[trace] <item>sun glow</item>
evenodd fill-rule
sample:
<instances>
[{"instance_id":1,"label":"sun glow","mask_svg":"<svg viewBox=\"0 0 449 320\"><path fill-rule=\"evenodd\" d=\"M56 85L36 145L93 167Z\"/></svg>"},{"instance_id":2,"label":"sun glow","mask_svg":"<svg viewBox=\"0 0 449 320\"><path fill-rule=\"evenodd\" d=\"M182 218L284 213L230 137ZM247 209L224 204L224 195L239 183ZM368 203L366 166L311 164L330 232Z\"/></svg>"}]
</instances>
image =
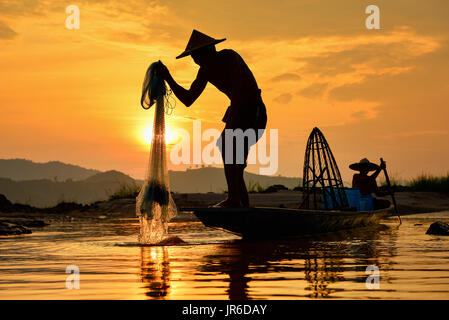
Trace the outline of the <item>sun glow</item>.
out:
<instances>
[{"instance_id":1,"label":"sun glow","mask_svg":"<svg viewBox=\"0 0 449 320\"><path fill-rule=\"evenodd\" d=\"M172 145L176 143L180 138L175 129L168 125L166 125L165 130L165 141L167 145ZM153 136L153 126L154 125L150 124L143 129L143 133L142 137L145 144L151 144Z\"/></svg>"}]
</instances>

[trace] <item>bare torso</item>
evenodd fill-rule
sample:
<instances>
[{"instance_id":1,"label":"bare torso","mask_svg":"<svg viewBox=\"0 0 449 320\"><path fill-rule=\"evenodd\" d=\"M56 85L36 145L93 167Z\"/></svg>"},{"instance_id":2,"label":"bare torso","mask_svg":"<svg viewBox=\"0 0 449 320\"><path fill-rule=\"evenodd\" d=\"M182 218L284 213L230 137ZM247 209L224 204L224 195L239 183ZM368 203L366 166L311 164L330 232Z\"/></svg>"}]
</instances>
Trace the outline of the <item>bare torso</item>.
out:
<instances>
[{"instance_id":1,"label":"bare torso","mask_svg":"<svg viewBox=\"0 0 449 320\"><path fill-rule=\"evenodd\" d=\"M359 189L362 195L369 195L373 193L376 193L378 188L376 181L376 179L370 176L358 174L354 174L352 183L352 187L355 188Z\"/></svg>"}]
</instances>

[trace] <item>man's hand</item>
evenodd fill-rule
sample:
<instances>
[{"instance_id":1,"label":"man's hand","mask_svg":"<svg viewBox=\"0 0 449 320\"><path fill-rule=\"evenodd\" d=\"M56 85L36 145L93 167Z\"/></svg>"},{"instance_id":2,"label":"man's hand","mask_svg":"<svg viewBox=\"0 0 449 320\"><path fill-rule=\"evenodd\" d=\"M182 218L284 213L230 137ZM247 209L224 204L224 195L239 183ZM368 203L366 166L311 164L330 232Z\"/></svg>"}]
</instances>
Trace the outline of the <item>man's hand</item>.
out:
<instances>
[{"instance_id":1,"label":"man's hand","mask_svg":"<svg viewBox=\"0 0 449 320\"><path fill-rule=\"evenodd\" d=\"M163 63L159 61L159 64L157 64L155 72L157 76L165 80L169 78L170 73L168 69Z\"/></svg>"},{"instance_id":2,"label":"man's hand","mask_svg":"<svg viewBox=\"0 0 449 320\"><path fill-rule=\"evenodd\" d=\"M169 71L167 67L160 61L159 62L155 69L155 75L165 80L175 95L185 106L189 107L199 96L203 91L207 84L206 80L197 77L193 82L189 90L187 90L182 87L174 80Z\"/></svg>"}]
</instances>

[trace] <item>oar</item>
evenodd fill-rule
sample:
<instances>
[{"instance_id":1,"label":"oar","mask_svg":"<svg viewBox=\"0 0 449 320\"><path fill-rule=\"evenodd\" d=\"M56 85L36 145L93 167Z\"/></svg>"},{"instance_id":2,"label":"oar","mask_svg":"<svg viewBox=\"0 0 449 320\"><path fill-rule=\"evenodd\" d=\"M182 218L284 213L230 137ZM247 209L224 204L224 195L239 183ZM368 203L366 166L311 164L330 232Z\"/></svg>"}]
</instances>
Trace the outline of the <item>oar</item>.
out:
<instances>
[{"instance_id":1,"label":"oar","mask_svg":"<svg viewBox=\"0 0 449 320\"><path fill-rule=\"evenodd\" d=\"M396 202L393 189L391 185L387 170L386 171L386 167L383 168L383 169L387 185L388 188L393 202L394 208L399 220L399 223L402 224L402 221L398 211ZM381 163L385 163L383 159L384 158L380 158Z\"/></svg>"}]
</instances>

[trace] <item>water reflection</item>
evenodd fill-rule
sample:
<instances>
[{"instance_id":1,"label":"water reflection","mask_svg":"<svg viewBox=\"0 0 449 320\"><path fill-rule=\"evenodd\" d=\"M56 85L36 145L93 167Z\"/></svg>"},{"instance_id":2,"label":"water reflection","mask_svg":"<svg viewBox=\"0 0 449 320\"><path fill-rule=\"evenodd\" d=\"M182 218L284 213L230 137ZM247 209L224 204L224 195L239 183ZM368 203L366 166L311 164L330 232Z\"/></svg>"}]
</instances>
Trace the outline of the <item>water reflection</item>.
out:
<instances>
[{"instance_id":1,"label":"water reflection","mask_svg":"<svg viewBox=\"0 0 449 320\"><path fill-rule=\"evenodd\" d=\"M319 238L284 241L236 241L223 232L206 228L197 223L175 224L174 232L186 241L188 245L163 247L138 247L135 242L138 225L127 222L119 222L72 224L54 224L41 231L25 236L3 237L0 242L0 298L7 299L126 299L132 298L165 299L280 299L317 298L373 299L447 299L449 290L449 238L425 235L430 220L411 218L404 220L400 229L367 229L338 234L332 234ZM79 266L82 273L81 290L67 290L65 268L71 264ZM377 265L380 270L380 289L370 290L364 285L368 276L365 272L368 265ZM386 223L395 227L395 223Z\"/></svg>"},{"instance_id":2,"label":"water reflection","mask_svg":"<svg viewBox=\"0 0 449 320\"><path fill-rule=\"evenodd\" d=\"M343 259L337 256L335 257L329 256L328 252L309 251L305 254L311 257L304 260L304 272L305 274L304 279L310 284L304 289L310 292L309 297L316 298L325 298L330 297L331 294L337 291L336 289L330 289L329 284L346 280L343 276Z\"/></svg>"},{"instance_id":3,"label":"water reflection","mask_svg":"<svg viewBox=\"0 0 449 320\"><path fill-rule=\"evenodd\" d=\"M256 294L256 290L251 290L253 283L262 281L269 287L270 282L279 284L284 281L285 286L294 283L295 287L288 289L283 288L279 295L294 297L329 298L336 292L344 291L339 285L346 281L359 282L361 290L365 289L366 276L365 272L367 265L377 265L383 270L382 281L388 281L388 270L391 266L395 248L395 230L381 226L375 228L336 233L310 239L305 238L293 240L262 241L239 241L220 245L214 254L204 256L204 262L197 268L202 272L209 273L226 274L229 279L228 296L230 300L259 299L261 294ZM380 246L377 240L387 235L390 240ZM274 296L276 292L264 292L263 296Z\"/></svg>"},{"instance_id":4,"label":"water reflection","mask_svg":"<svg viewBox=\"0 0 449 320\"><path fill-rule=\"evenodd\" d=\"M144 284L145 291L145 295L154 299L164 299L169 294L170 284L170 266L167 248L163 247L141 247L141 267L140 276L141 280Z\"/></svg>"}]
</instances>

